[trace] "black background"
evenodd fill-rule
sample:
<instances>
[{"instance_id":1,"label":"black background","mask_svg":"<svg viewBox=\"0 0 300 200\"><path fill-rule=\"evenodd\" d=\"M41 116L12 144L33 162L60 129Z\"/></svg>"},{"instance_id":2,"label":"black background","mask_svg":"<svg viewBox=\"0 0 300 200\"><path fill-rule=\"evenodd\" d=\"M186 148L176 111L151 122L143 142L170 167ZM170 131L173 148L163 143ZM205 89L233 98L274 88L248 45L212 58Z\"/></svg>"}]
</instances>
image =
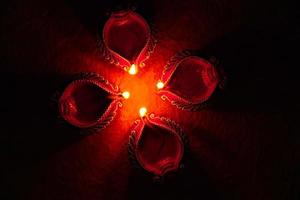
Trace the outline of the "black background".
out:
<instances>
[{"instance_id":1,"label":"black background","mask_svg":"<svg viewBox=\"0 0 300 200\"><path fill-rule=\"evenodd\" d=\"M217 56L222 62L229 77L229 85L222 99L212 109L218 113L238 112L241 118L246 118L248 125L244 127L244 134L254 135L255 145L248 151L253 153L256 164L250 166L252 181L241 181L248 171L233 165L232 173L238 180L226 174L220 178L212 178L202 165L205 160L192 159L198 151L193 151L186 171L175 180L162 184L154 184L146 178L133 176L126 184L120 184L123 193L116 192L111 181L107 181L97 190L72 188L67 182L57 186L50 180L57 175L50 170L52 158L56 153L81 139L73 128L55 125L55 119L49 107L49 97L68 77L68 73L63 73L59 70L50 68L61 58L51 43L76 35L70 27L73 22L64 17L64 8L70 10L83 27L93 36L96 43L99 22L103 23L107 13L115 9L134 6L147 19L156 19L155 16L163 17L165 13L158 13L156 6L161 4L166 7L170 4L171 12L179 16L192 14L181 7L198 1L153 1L129 2L107 1L70 1L62 2L16 1L1 2L1 40L0 50L1 54L0 103L1 180L2 184L0 192L1 199L207 199L300 199L299 114L300 109L299 96L299 52L298 48L299 34L299 13L297 6L285 1L199 1L199 12L217 7L204 15L208 18L206 23L212 22L211 26L221 26L223 31L212 39L202 38L207 41L201 50ZM48 27L52 26L48 19L58 20L58 27L65 30L63 36ZM221 151L224 144L220 141L213 141L214 147ZM260 132L251 132L252 121ZM224 129L234 129L235 125L234 121ZM194 127L191 132L204 131ZM263 120L261 124L253 121L259 121L262 115ZM196 7L190 12L198 12ZM114 176L113 172L107 172L110 176ZM119 181L117 176L113 181ZM194 136L190 139L198 140ZM248 141L244 141L246 147ZM265 120L269 123L264 125Z\"/></svg>"}]
</instances>

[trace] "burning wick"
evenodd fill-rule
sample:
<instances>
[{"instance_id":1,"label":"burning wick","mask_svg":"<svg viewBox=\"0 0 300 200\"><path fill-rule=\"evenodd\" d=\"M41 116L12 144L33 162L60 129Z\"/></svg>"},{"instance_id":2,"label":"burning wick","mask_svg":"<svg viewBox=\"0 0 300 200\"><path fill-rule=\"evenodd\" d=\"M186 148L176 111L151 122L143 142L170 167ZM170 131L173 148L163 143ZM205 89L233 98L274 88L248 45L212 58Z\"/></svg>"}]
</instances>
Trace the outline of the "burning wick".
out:
<instances>
[{"instance_id":1,"label":"burning wick","mask_svg":"<svg viewBox=\"0 0 300 200\"><path fill-rule=\"evenodd\" d=\"M139 111L140 117L144 117L146 115L147 111L146 107L141 107Z\"/></svg>"},{"instance_id":2,"label":"burning wick","mask_svg":"<svg viewBox=\"0 0 300 200\"><path fill-rule=\"evenodd\" d=\"M158 83L156 85L157 89L162 89L164 87L164 83L160 81L158 81Z\"/></svg>"},{"instance_id":3,"label":"burning wick","mask_svg":"<svg viewBox=\"0 0 300 200\"><path fill-rule=\"evenodd\" d=\"M128 72L129 74L133 75L137 74L137 68L135 64L132 64Z\"/></svg>"},{"instance_id":4,"label":"burning wick","mask_svg":"<svg viewBox=\"0 0 300 200\"><path fill-rule=\"evenodd\" d=\"M130 95L131 94L127 91L124 91L122 94L123 98L128 99L129 99Z\"/></svg>"}]
</instances>

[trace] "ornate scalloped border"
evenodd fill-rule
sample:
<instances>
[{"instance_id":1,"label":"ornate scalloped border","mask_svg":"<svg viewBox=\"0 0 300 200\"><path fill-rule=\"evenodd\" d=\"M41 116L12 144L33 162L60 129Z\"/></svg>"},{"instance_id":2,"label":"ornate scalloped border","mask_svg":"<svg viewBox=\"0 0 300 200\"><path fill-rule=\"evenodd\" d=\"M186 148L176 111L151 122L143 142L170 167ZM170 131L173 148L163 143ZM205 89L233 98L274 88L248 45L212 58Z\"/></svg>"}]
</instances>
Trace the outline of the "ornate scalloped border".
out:
<instances>
[{"instance_id":1,"label":"ornate scalloped border","mask_svg":"<svg viewBox=\"0 0 300 200\"><path fill-rule=\"evenodd\" d=\"M129 69L130 65L128 66L129 61L116 52L108 48L104 40L103 31L102 32L102 37L98 38L97 45L99 51L101 56L110 63L115 65L126 71ZM137 56L136 60L140 59L139 64L139 67L144 67L145 65L144 63L151 55L153 53L157 43L157 40L155 36L155 32L153 27L150 27L146 20L140 15L134 11L130 11L135 13L134 14L138 16L145 21L145 23L147 26L149 30L149 34L148 39L145 45L138 56ZM141 55L144 55L145 59L141 59ZM119 60L123 60L125 62L120 63Z\"/></svg>"},{"instance_id":2,"label":"ornate scalloped border","mask_svg":"<svg viewBox=\"0 0 300 200\"><path fill-rule=\"evenodd\" d=\"M180 109L184 110L193 111L197 111L202 109L206 107L210 103L209 101L210 97L204 99L199 103L194 103L182 98L175 94L171 92L167 91L161 91L161 93L171 93L168 95L171 95L172 99L168 98L165 94L161 95L162 100L167 100L173 105ZM176 54L172 57L171 58L165 66L161 77L161 81L166 84L169 81L176 69L177 64L183 60L184 59L193 56L197 56L191 51L185 50ZM219 62L215 57L211 56L207 62L211 63L215 68L220 79L219 84L218 82L219 89L224 89L227 81L227 77L224 72L223 68L221 67ZM212 95L213 96L216 91L214 91Z\"/></svg>"},{"instance_id":3,"label":"ornate scalloped border","mask_svg":"<svg viewBox=\"0 0 300 200\"><path fill-rule=\"evenodd\" d=\"M86 129L81 129L81 133L86 134L96 133L105 128L112 122L116 115L119 108L122 107L122 103L120 101L116 100L115 99L109 106L105 112L97 122L96 125L93 126Z\"/></svg>"},{"instance_id":4,"label":"ornate scalloped border","mask_svg":"<svg viewBox=\"0 0 300 200\"><path fill-rule=\"evenodd\" d=\"M175 134L178 135L183 145L183 153L181 161L179 163L179 168L183 168L183 163L182 165L184 155L187 151L189 148L189 141L187 136L183 131L179 124L170 119L169 118L156 116L153 113L151 114L144 119L142 119L136 120L134 124L131 129L129 137L128 146L128 150L129 160L133 167L135 168L153 175L153 173L150 172L143 168L139 161L138 160L136 155L137 141L139 136L137 135L136 128L141 128L141 132L146 124L143 120L148 120L154 124L159 125L150 120L156 118L157 118L165 124L160 124L159 126L163 127L169 130ZM164 175L163 176L159 176L154 174L154 178L155 181L160 180L162 180ZM142 126L143 127L138 127L138 126Z\"/></svg>"},{"instance_id":5,"label":"ornate scalloped border","mask_svg":"<svg viewBox=\"0 0 300 200\"><path fill-rule=\"evenodd\" d=\"M68 85L67 83L67 87L71 84L73 84L84 80L85 81L90 81L98 85L102 85L100 87L116 98L109 104L109 105L106 110L101 117L99 117L95 123L95 124L90 127L84 128L77 127L69 123L59 114L58 115L58 120L62 122L63 120L64 124L66 124L70 125L79 129L81 134L87 134L99 132L102 129L106 128L111 122L115 117L119 108L122 107L122 104L120 96L119 87L112 84L107 80L103 77L96 73L91 72L87 72L85 73L81 73L73 77L73 81L71 81ZM58 106L60 97L61 97L66 87L60 91L56 91L51 100L53 105L54 105Z\"/></svg>"}]
</instances>

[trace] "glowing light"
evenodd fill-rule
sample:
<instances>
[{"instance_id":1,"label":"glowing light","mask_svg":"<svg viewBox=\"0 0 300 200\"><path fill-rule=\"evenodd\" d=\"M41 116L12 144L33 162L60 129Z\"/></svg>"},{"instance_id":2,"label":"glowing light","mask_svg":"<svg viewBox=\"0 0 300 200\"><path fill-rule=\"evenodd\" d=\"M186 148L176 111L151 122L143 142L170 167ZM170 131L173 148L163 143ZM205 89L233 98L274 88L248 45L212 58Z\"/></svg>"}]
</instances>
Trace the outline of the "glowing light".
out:
<instances>
[{"instance_id":1,"label":"glowing light","mask_svg":"<svg viewBox=\"0 0 300 200\"><path fill-rule=\"evenodd\" d=\"M158 83L156 85L157 89L162 89L164 87L164 83L160 81L158 81Z\"/></svg>"},{"instance_id":2,"label":"glowing light","mask_svg":"<svg viewBox=\"0 0 300 200\"><path fill-rule=\"evenodd\" d=\"M137 68L135 64L132 64L128 72L129 74L133 75L137 74Z\"/></svg>"},{"instance_id":3,"label":"glowing light","mask_svg":"<svg viewBox=\"0 0 300 200\"><path fill-rule=\"evenodd\" d=\"M140 117L144 117L146 115L147 111L146 107L141 107L139 111Z\"/></svg>"},{"instance_id":4,"label":"glowing light","mask_svg":"<svg viewBox=\"0 0 300 200\"><path fill-rule=\"evenodd\" d=\"M131 94L127 91L124 91L122 94L123 98L128 99L129 99L130 95Z\"/></svg>"}]
</instances>

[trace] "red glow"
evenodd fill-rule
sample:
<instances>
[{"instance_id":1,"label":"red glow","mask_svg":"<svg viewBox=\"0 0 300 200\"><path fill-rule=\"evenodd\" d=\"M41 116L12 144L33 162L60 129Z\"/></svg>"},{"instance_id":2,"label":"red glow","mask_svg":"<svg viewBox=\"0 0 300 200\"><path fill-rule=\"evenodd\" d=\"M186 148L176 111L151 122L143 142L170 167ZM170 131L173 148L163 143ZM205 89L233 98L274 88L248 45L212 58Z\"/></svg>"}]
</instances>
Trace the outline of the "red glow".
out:
<instances>
[{"instance_id":1,"label":"red glow","mask_svg":"<svg viewBox=\"0 0 300 200\"><path fill-rule=\"evenodd\" d=\"M143 124L139 132L134 129L131 133L129 145L131 157L136 157L138 163L146 170L156 175L161 176L169 171L178 170L184 151L184 135L180 126L173 121L159 114L162 102L160 98L169 100L171 104L183 109L195 101L200 104L210 97L202 90L197 90L203 86L213 88L217 85L218 81L215 77L215 73L209 73L213 70L206 70L209 68L214 70L214 66L199 57L193 57L184 52L172 58L165 67L160 80L156 77L160 75L159 70L155 70L154 66L158 66L162 68L162 64L147 63L147 70L141 70L146 64L143 62L148 59L156 43L153 39L151 32L146 22L136 13L129 11L123 12L113 13L104 26L103 35L103 43L100 48L105 59L114 65L120 67L131 75L137 76L129 76L125 74L114 76L121 78L117 81L112 81L119 86L114 88L118 90L116 100L110 105L115 105L114 108L109 107L100 119L95 121L97 129L99 122L101 128L106 127L107 123L102 126L102 122L110 122L115 118L118 108L115 106L123 107L120 117L122 122L127 122L114 128L122 129L133 122L136 118L141 117L138 121ZM141 28L149 31L146 33L140 32L146 38L140 41L138 37L134 38L137 33L135 28ZM143 42L142 49L138 49L139 42ZM148 107L151 114L148 116L147 111ZM108 81L101 81L107 86ZM119 100L126 100L123 105ZM111 71L107 71L110 75L114 75ZM108 62L104 67L108 68ZM82 78L81 82L86 80ZM179 88L178 94L175 94Z\"/></svg>"},{"instance_id":2,"label":"red glow","mask_svg":"<svg viewBox=\"0 0 300 200\"><path fill-rule=\"evenodd\" d=\"M124 74L123 78L119 86L122 91L126 90L129 91L131 95L130 98L123 102L123 107L121 113L123 119L126 119L132 122L139 117L139 111L141 107L146 107L149 112L157 112L160 108L154 105L158 105L161 100L156 94L156 82L154 74L150 72L146 72L140 73L135 76L132 76Z\"/></svg>"},{"instance_id":3,"label":"red glow","mask_svg":"<svg viewBox=\"0 0 300 200\"><path fill-rule=\"evenodd\" d=\"M107 11L103 1L98 1L97 8L93 9L93 3L78 2L77 10L73 11L73 4L57 1L35 2L24 4L18 4L13 1L4 7L2 31L4 37L3 52L8 55L2 67L5 75L7 71L20 73L19 86L11 86L24 89L35 95L30 100L30 105L24 104L22 108L31 106L34 113L25 113L26 119L22 119L19 127L9 127L9 140L12 144L9 150L12 162L7 162L8 166L13 165L3 179L8 185L8 194L34 200L47 199L136 199L144 191L157 193L144 198L158 199L168 195L169 199L179 199L183 195L193 197L214 198L198 190L199 186L212 183L213 187L208 186L203 188L221 195L225 194L224 199L230 199L234 195L242 199L246 195L272 198L274 191L282 185L277 182L284 176L276 177L280 168L291 164L276 166L278 159L292 148L285 148L285 133L290 133L286 121L265 111L264 106L259 110L247 110L253 106L248 97L246 102L237 105L233 104L244 97L237 97L224 111L208 110L201 112L184 112L162 100L153 93L146 92L142 86L131 91L133 85L143 80L147 88L155 87L165 64L172 55L183 49L195 49L200 50L213 44L221 37L229 35L248 23L252 16L256 19L262 18L263 22L268 22L261 15L257 16L255 7L261 9L262 5L247 9L244 5L246 1L160 1L140 1L138 8L145 9L152 22L158 28L160 36L158 45L143 69L133 77L100 58L95 49L96 33L92 30L100 24L97 19ZM35 106L36 100L43 99L47 88L40 92L40 87L26 88L26 82L20 81L25 77L31 78L37 75L44 78L47 86L57 86L51 75L62 77L85 71L92 71L102 75L111 82L121 86L122 93L126 89L132 93L130 99L126 100L113 122L98 134L89 135L79 140L73 141L68 130L51 127L52 122L47 121L48 117L36 118L43 115L33 115L41 106ZM171 195L163 188L147 187L132 176L132 168L129 164L126 149L129 127L139 115L138 110L141 106L147 106L148 111L171 118L182 125L191 140L191 150L195 156L193 165L188 172L193 176L188 176L175 188L188 189L183 191L175 191ZM231 70L241 67L238 71L248 70L247 66L237 65L248 61L238 57L236 66L232 66ZM261 58L254 53L244 57L256 61ZM240 35L242 39L249 37L250 43L257 38ZM4 123L14 116L9 114L5 118ZM260 47L267 43L259 44L260 39L254 46ZM288 189L282 187L282 197ZM12 112L20 114L17 106ZM202 175L210 178L207 183ZM181 187L188 183L191 188ZM221 51L224 56L232 54ZM21 147L12 152L21 143ZM26 167L18 167L21 163ZM13 118L14 126L17 119ZM231 45L237 45L238 40ZM3 82L9 86L9 82ZM169 191L173 191L171 186Z\"/></svg>"}]
</instances>

